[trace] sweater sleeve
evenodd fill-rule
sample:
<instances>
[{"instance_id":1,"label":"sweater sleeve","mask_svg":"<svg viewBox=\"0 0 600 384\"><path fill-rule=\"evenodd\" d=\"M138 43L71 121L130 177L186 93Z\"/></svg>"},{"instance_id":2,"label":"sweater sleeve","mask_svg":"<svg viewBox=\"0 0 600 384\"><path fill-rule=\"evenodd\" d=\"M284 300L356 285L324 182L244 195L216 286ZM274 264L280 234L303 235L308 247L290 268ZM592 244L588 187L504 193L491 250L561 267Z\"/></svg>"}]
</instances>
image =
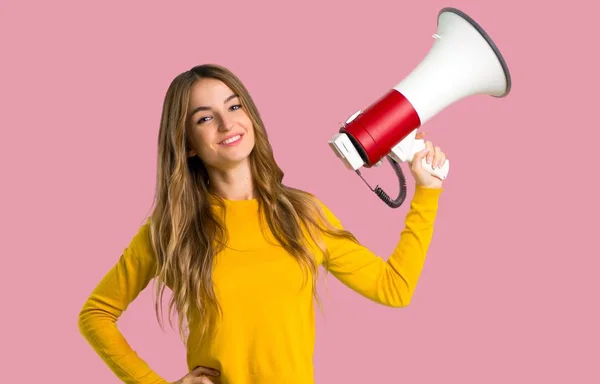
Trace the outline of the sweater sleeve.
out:
<instances>
[{"instance_id":1,"label":"sweater sleeve","mask_svg":"<svg viewBox=\"0 0 600 384\"><path fill-rule=\"evenodd\" d=\"M98 284L84 304L79 315L79 329L81 333L95 351L122 382L132 384L167 384L168 382L161 377L150 368L145 361L141 359L128 343L117 327L117 320L130 304L149 283L155 276L156 264L150 241L149 223L145 223L134 237L117 262Z\"/></svg>"},{"instance_id":2,"label":"sweater sleeve","mask_svg":"<svg viewBox=\"0 0 600 384\"><path fill-rule=\"evenodd\" d=\"M329 262L324 264L325 268L344 284L365 297L383 305L394 307L403 307L409 304L423 268L427 252L432 238L439 199L442 189L430 189L417 186L405 220L405 228L401 231L398 243L387 261L371 252L368 248L351 240L326 235L324 241L329 253ZM323 206L326 215L332 224L339 228L343 228L341 223L327 207Z\"/></svg>"}]
</instances>

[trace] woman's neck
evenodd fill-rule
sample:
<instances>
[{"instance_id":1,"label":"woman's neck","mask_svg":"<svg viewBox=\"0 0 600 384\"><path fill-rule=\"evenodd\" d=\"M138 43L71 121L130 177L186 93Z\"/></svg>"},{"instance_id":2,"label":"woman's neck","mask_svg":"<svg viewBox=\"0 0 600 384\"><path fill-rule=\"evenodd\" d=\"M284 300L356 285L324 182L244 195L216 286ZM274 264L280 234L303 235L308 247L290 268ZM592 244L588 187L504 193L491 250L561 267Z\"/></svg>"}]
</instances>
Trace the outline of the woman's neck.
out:
<instances>
[{"instance_id":1,"label":"woman's neck","mask_svg":"<svg viewBox=\"0 0 600 384\"><path fill-rule=\"evenodd\" d=\"M208 170L209 177L210 181L209 188L212 192L227 200L249 200L255 198L254 191L254 185L250 168L249 162L244 162L236 167L226 170L220 170L212 169Z\"/></svg>"}]
</instances>

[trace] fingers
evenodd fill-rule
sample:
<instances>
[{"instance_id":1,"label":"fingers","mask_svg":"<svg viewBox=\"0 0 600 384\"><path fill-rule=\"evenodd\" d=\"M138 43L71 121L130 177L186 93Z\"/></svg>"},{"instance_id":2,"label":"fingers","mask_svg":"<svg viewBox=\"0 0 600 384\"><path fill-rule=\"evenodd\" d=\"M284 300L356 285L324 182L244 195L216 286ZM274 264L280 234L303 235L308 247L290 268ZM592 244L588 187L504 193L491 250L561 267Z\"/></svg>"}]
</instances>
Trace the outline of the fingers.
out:
<instances>
[{"instance_id":1,"label":"fingers","mask_svg":"<svg viewBox=\"0 0 600 384\"><path fill-rule=\"evenodd\" d=\"M435 165L439 160L441 149L437 146L433 148L432 154L430 154L430 160L428 161L431 165L433 168Z\"/></svg>"},{"instance_id":2,"label":"fingers","mask_svg":"<svg viewBox=\"0 0 600 384\"><path fill-rule=\"evenodd\" d=\"M427 152L426 159L427 163L431 165L433 169L440 168L444 164L446 160L446 156L439 146L433 146L432 141L426 141L425 144Z\"/></svg>"},{"instance_id":3,"label":"fingers","mask_svg":"<svg viewBox=\"0 0 600 384\"><path fill-rule=\"evenodd\" d=\"M447 159L445 154L440 147L436 146L435 147L431 141L425 141L425 149L415 154L414 158L411 165L414 170L420 170L422 166L421 163L422 159L425 158L427 163L434 169L438 169L442 167Z\"/></svg>"},{"instance_id":4,"label":"fingers","mask_svg":"<svg viewBox=\"0 0 600 384\"><path fill-rule=\"evenodd\" d=\"M416 139L424 139L422 138L426 136L426 133L424 132L418 132L415 136Z\"/></svg>"},{"instance_id":5,"label":"fingers","mask_svg":"<svg viewBox=\"0 0 600 384\"><path fill-rule=\"evenodd\" d=\"M444 152L440 151L442 150L438 148L440 147L436 147L436 155L433 161L433 167L434 169L439 168L441 168L444 164L446 160L446 156Z\"/></svg>"},{"instance_id":6,"label":"fingers","mask_svg":"<svg viewBox=\"0 0 600 384\"><path fill-rule=\"evenodd\" d=\"M198 366L191 371L192 375L195 376L207 375L212 376L219 376L220 374L221 373L217 370L212 368L202 366Z\"/></svg>"},{"instance_id":7,"label":"fingers","mask_svg":"<svg viewBox=\"0 0 600 384\"><path fill-rule=\"evenodd\" d=\"M206 375L208 374L200 374L199 376L193 377L192 376L190 384L216 384L216 381L213 381L213 377L212 376L210 377Z\"/></svg>"},{"instance_id":8,"label":"fingers","mask_svg":"<svg viewBox=\"0 0 600 384\"><path fill-rule=\"evenodd\" d=\"M416 153L413 157L411 168L415 171L420 171L422 168L422 160L428 155L429 151L429 150L426 146L426 148Z\"/></svg>"},{"instance_id":9,"label":"fingers","mask_svg":"<svg viewBox=\"0 0 600 384\"><path fill-rule=\"evenodd\" d=\"M435 154L434 151L435 149L431 141L426 141L425 144L427 151L428 151L427 154L426 160L428 164L432 164Z\"/></svg>"}]
</instances>

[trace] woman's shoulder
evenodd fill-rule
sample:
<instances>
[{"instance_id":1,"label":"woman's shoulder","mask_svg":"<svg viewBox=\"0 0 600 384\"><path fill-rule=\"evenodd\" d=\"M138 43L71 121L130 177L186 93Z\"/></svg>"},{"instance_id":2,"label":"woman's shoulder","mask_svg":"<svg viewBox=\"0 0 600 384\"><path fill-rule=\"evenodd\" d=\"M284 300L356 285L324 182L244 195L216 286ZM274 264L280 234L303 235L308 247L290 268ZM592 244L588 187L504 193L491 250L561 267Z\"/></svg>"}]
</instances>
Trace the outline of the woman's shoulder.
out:
<instances>
[{"instance_id":1,"label":"woman's shoulder","mask_svg":"<svg viewBox=\"0 0 600 384\"><path fill-rule=\"evenodd\" d=\"M151 231L152 233L151 222L150 218L147 218L138 226L137 231L135 231L128 247L128 249L135 252L138 256L143 257L148 257L153 258L154 251L153 253Z\"/></svg>"},{"instance_id":2,"label":"woman's shoulder","mask_svg":"<svg viewBox=\"0 0 600 384\"><path fill-rule=\"evenodd\" d=\"M335 224L339 223L339 220L330 207L330 205L327 201L327 199L314 193L310 191L304 190L296 190L298 191L306 196L306 197L310 202L313 208L317 209L330 223Z\"/></svg>"}]
</instances>

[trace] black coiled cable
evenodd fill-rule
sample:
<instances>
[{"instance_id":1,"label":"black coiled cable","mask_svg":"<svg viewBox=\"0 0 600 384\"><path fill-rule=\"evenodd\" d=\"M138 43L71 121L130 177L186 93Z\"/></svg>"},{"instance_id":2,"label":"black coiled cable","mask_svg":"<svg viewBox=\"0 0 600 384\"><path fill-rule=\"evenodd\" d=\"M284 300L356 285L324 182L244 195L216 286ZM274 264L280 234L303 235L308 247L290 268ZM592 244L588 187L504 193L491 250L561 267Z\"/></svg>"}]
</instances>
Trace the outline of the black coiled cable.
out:
<instances>
[{"instance_id":1,"label":"black coiled cable","mask_svg":"<svg viewBox=\"0 0 600 384\"><path fill-rule=\"evenodd\" d=\"M399 163L394 160L391 157L387 156L389 162L393 169L394 169L399 181L399 191L398 195L396 199L392 199L381 187L377 186L373 189L369 184L363 177L359 169L355 171L373 192L383 201L391 208L397 208L401 206L404 202L406 198L407 194L406 178Z\"/></svg>"},{"instance_id":2,"label":"black coiled cable","mask_svg":"<svg viewBox=\"0 0 600 384\"><path fill-rule=\"evenodd\" d=\"M378 186L373 190L375 194L391 208L397 208L401 206L404 202L406 198L407 194L407 190L406 179L401 167L400 164L393 159L389 156L386 156L390 164L395 171L399 181L399 191L398 195L396 199L392 199L382 188Z\"/></svg>"}]
</instances>

